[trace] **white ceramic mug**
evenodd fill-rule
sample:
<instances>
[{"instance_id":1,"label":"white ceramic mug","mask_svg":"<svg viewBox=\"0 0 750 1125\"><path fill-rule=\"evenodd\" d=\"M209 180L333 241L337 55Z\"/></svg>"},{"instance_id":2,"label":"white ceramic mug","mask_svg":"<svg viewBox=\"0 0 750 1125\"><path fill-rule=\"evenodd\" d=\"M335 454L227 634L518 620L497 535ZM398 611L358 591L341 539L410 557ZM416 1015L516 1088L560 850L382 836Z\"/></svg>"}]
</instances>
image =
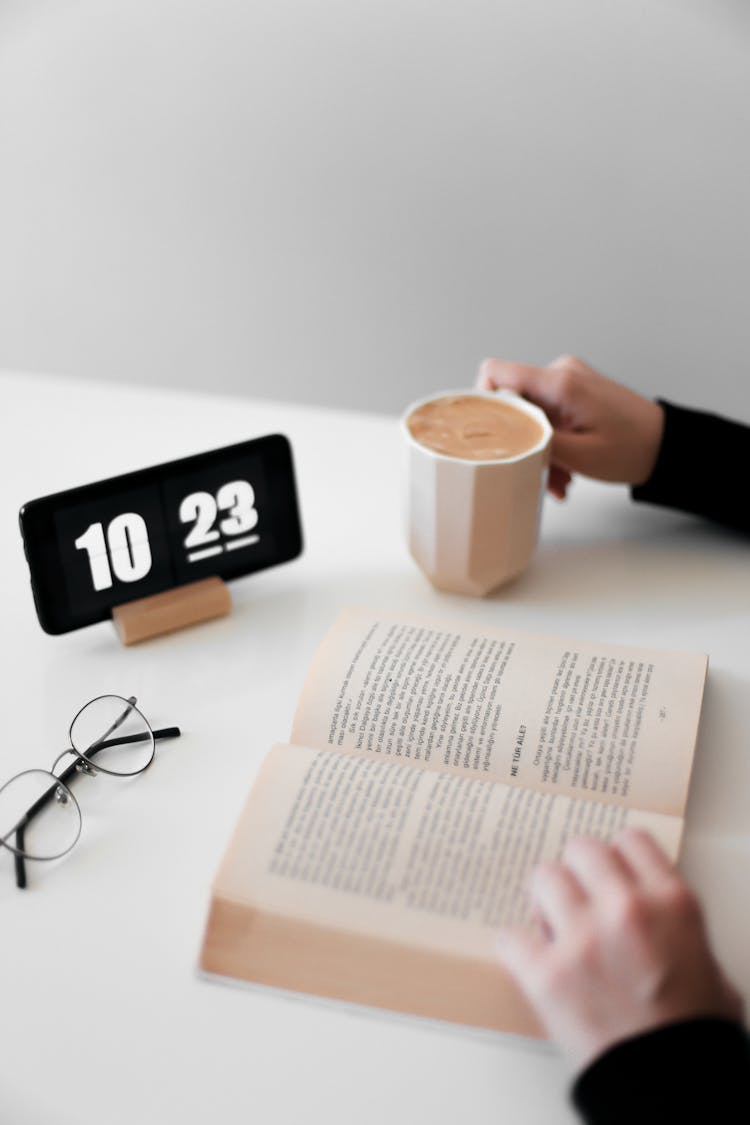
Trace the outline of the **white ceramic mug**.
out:
<instances>
[{"instance_id":1,"label":"white ceramic mug","mask_svg":"<svg viewBox=\"0 0 750 1125\"><path fill-rule=\"evenodd\" d=\"M542 502L546 486L552 428L542 410L509 391L460 390L438 392L410 405L402 417L401 426L408 446L408 532L410 553L432 584L438 589L465 594L484 595L521 574L529 564L537 542ZM406 423L413 411L426 403L454 395L499 399L534 418L542 428L542 437L533 447L513 457L483 461L464 459L439 453L415 440Z\"/></svg>"}]
</instances>

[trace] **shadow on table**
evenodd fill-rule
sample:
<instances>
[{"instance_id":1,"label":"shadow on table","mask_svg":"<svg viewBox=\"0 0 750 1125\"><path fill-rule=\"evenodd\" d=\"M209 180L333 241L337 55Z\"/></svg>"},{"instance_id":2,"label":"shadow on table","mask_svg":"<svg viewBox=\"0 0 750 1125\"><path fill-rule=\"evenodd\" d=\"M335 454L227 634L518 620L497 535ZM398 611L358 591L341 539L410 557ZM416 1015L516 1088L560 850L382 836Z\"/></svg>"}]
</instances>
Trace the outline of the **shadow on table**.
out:
<instances>
[{"instance_id":1,"label":"shadow on table","mask_svg":"<svg viewBox=\"0 0 750 1125\"><path fill-rule=\"evenodd\" d=\"M748 539L683 517L676 524L641 526L641 538L632 537L627 527L623 538L586 542L549 539L542 542L529 569L520 578L484 599L435 591L407 554L390 558L382 568L346 567L345 561L326 569L312 553L297 563L249 576L232 584L234 608L229 617L150 642L136 651L163 652L175 646L200 648L203 644L240 645L248 627L254 636L285 641L290 646L304 632L319 639L344 606L364 606L376 610L437 616L445 613L476 622L498 623L498 613L509 623L534 630L571 632L580 627L586 634L608 628L607 619L642 621L646 632L652 620L669 619L689 627L690 617L726 618L747 602ZM81 650L90 660L119 650L110 624L66 636L60 649Z\"/></svg>"},{"instance_id":2,"label":"shadow on table","mask_svg":"<svg viewBox=\"0 0 750 1125\"><path fill-rule=\"evenodd\" d=\"M648 622L651 615L677 618L700 614L715 617L734 613L747 601L748 539L718 530L684 524L645 541L630 539L590 543L552 542L542 543L529 569L520 578L483 599L435 590L404 551L403 562L387 569L347 570L344 566L313 570L302 566L253 576L234 586L236 615L249 615L259 624L293 618L297 620L335 616L343 606L366 606L375 609L436 615L445 612L476 620L501 607L512 610L515 624L524 624L517 611L529 610L530 628L539 628L538 614L546 612L563 620L580 610L582 626L593 617L621 616L629 611ZM575 627L568 619L566 629Z\"/></svg>"},{"instance_id":3,"label":"shadow on table","mask_svg":"<svg viewBox=\"0 0 750 1125\"><path fill-rule=\"evenodd\" d=\"M688 537L675 534L670 541L645 542L615 542L588 544L543 544L530 568L514 583L496 592L488 600L540 605L563 604L569 609L580 608L589 611L598 604L609 609L630 605L642 614L651 608L685 606L686 613L702 605L715 614L734 610L747 598L748 545L736 549L741 540L705 536L697 541L694 533Z\"/></svg>"}]
</instances>

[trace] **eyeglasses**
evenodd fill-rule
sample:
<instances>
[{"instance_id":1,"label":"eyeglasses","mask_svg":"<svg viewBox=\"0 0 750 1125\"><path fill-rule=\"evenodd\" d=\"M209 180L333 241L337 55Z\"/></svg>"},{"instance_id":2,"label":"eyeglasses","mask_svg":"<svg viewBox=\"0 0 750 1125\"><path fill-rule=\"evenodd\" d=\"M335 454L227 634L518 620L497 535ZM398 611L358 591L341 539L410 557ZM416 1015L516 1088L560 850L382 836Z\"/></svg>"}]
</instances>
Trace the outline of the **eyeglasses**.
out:
<instances>
[{"instance_id":1,"label":"eyeglasses","mask_svg":"<svg viewBox=\"0 0 750 1125\"><path fill-rule=\"evenodd\" d=\"M178 737L181 732L177 726L154 731L136 706L136 698L105 694L88 702L74 717L69 730L70 746L59 754L50 770L32 769L18 772L0 788L0 843L15 855L16 886L23 888L27 886L25 860L54 860L69 852L79 839L82 821L80 807L68 784L80 773L95 777L99 772L119 777L132 777L146 770L154 759L156 739ZM60 762L70 754L74 760L59 776L55 772Z\"/></svg>"}]
</instances>

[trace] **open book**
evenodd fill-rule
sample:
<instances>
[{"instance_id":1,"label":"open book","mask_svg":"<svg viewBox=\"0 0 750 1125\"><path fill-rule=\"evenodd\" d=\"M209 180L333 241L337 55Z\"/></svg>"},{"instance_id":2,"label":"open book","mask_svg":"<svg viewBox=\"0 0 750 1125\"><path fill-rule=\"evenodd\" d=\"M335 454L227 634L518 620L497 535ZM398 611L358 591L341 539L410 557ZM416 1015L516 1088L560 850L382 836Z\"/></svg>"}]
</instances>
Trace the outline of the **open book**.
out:
<instances>
[{"instance_id":1,"label":"open book","mask_svg":"<svg viewBox=\"0 0 750 1125\"><path fill-rule=\"evenodd\" d=\"M535 864L558 856L568 838L587 832L607 839L627 824L649 829L673 858L678 852L707 666L705 655L657 651L538 635L515 630L352 610L344 612L323 641L309 670L292 728L291 744L275 746L265 759L215 880L200 963L210 973L483 1027L541 1036L535 1016L493 955L495 929L529 922L526 879Z\"/></svg>"}]
</instances>

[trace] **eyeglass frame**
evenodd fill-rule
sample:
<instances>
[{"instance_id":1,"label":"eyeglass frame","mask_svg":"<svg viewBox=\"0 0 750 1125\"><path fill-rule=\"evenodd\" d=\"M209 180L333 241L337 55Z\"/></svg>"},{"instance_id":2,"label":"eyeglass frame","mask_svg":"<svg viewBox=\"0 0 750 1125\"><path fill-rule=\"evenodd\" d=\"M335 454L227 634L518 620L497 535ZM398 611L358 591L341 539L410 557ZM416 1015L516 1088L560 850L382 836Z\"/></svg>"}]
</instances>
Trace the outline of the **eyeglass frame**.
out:
<instances>
[{"instance_id":1,"label":"eyeglass frame","mask_svg":"<svg viewBox=\"0 0 750 1125\"><path fill-rule=\"evenodd\" d=\"M128 697L107 693L91 699L78 710L70 723L68 738L71 744L56 757L50 770L31 768L12 775L0 789L4 788L17 778L33 772L47 773L55 781L27 810L19 821L4 837L0 837L0 845L13 852L16 883L18 889L27 888L26 861L30 860L43 862L62 857L70 852L80 838L83 817L79 804L68 783L81 772L93 777L102 772L114 777L134 777L144 772L154 761L157 739L172 738L181 736L181 729L175 726L153 730L148 721L136 705L138 699L134 696ZM64 851L54 856L29 856L23 850L25 831L31 821L52 799L59 784L63 785L73 800L78 810L80 823L76 837ZM103 766L93 764L88 757L114 745L119 745L142 740L142 735L127 735L117 739L107 738L133 710L142 719L151 736L152 752L147 762L138 769L128 773L113 771ZM85 709L103 699L118 699L128 706L121 716L84 754L73 746L72 732L77 720ZM69 754L73 754L75 759L59 776L54 773L59 761ZM16 848L7 842L7 837L16 836Z\"/></svg>"}]
</instances>

